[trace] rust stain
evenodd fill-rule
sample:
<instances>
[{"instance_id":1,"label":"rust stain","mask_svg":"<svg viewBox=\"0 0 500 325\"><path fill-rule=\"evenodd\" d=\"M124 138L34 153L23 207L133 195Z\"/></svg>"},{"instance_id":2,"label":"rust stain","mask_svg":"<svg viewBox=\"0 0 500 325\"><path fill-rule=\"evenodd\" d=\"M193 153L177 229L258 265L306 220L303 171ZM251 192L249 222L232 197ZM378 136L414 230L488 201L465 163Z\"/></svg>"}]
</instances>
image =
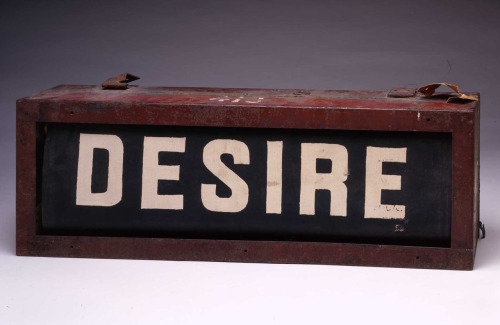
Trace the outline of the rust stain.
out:
<instances>
[{"instance_id":1,"label":"rust stain","mask_svg":"<svg viewBox=\"0 0 500 325\"><path fill-rule=\"evenodd\" d=\"M447 103L455 102L459 102L476 101L479 99L477 97L461 93L456 85L445 83L432 83L427 85L426 85L419 88L418 91L423 94L427 97L430 97L435 94L436 89L442 86L446 86L452 89L456 94L448 94Z\"/></svg>"},{"instance_id":2,"label":"rust stain","mask_svg":"<svg viewBox=\"0 0 500 325\"><path fill-rule=\"evenodd\" d=\"M480 157L473 152L479 145L479 100L462 103L449 103L435 97L387 98L387 92L311 90L191 88L151 88L131 87L126 90L104 90L98 86L60 86L17 101L17 180L16 247L18 255L49 256L223 261L286 263L309 263L427 268L472 269L477 241L477 223L473 219L475 200L474 193L478 193L478 182L474 182L474 172ZM253 241L158 238L71 236L55 236L44 233L37 223L41 216L37 206L40 194L37 190L40 171L36 160L43 152L43 132L36 132L46 123L79 123L243 127L304 129L309 128L324 129L433 132L450 132L453 138L452 159L452 240L450 248L421 247L320 242ZM257 99L266 98L262 103L233 102L209 100L224 95ZM396 226L398 232L405 229Z\"/></svg>"}]
</instances>

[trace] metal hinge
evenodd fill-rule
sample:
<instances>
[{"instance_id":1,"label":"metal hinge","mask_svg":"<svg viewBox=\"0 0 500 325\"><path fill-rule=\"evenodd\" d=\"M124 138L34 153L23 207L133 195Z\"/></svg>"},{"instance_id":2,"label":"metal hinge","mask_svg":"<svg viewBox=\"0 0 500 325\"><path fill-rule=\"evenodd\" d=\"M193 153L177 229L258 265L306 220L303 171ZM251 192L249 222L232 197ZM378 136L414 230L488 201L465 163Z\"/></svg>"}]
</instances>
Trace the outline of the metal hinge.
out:
<instances>
[{"instance_id":1,"label":"metal hinge","mask_svg":"<svg viewBox=\"0 0 500 325\"><path fill-rule=\"evenodd\" d=\"M414 97L416 93L417 89L415 88L394 88L389 91L387 96L391 98L407 98Z\"/></svg>"},{"instance_id":2,"label":"metal hinge","mask_svg":"<svg viewBox=\"0 0 500 325\"><path fill-rule=\"evenodd\" d=\"M128 83L136 80L140 79L140 77L133 75L129 73L125 73L112 77L108 79L102 83L102 87L103 89L124 90L128 88Z\"/></svg>"}]
</instances>

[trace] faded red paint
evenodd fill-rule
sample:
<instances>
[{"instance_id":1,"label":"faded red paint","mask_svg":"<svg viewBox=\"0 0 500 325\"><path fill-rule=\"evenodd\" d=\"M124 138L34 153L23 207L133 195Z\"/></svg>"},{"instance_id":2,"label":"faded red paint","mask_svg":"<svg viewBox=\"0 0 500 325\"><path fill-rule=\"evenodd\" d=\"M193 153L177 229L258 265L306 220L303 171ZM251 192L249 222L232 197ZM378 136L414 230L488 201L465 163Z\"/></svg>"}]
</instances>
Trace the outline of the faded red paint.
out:
<instances>
[{"instance_id":1,"label":"faded red paint","mask_svg":"<svg viewBox=\"0 0 500 325\"><path fill-rule=\"evenodd\" d=\"M479 178L479 102L462 103L446 103L446 99L424 98L418 95L410 98L388 98L385 92L355 91L193 88L146 88L132 87L126 90L103 90L98 86L60 86L17 101L17 255L154 259L290 263L308 263L426 268L472 269L474 260L477 238ZM414 247L333 243L180 239L156 238L118 238L44 235L39 226L40 213L38 208L40 195L37 191L37 183L41 181L39 163L42 151L44 123L90 123L239 127L369 130L427 132L452 132L452 232L450 248Z\"/></svg>"}]
</instances>

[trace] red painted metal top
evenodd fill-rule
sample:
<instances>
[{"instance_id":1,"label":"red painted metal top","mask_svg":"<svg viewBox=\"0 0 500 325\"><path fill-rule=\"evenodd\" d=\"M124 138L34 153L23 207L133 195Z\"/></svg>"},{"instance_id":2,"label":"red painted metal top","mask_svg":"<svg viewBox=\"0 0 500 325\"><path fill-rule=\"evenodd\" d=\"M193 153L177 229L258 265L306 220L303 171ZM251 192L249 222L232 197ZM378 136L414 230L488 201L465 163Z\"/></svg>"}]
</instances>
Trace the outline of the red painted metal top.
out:
<instances>
[{"instance_id":1,"label":"red painted metal top","mask_svg":"<svg viewBox=\"0 0 500 325\"><path fill-rule=\"evenodd\" d=\"M446 103L446 96L440 96L427 98L420 94L410 98L387 98L387 92L379 91L314 90L290 89L257 89L235 88L192 88L170 87L148 87L128 86L131 88L124 90L103 90L100 86L66 85L61 85L30 96L24 99L47 101L123 103L138 103L168 105L182 105L244 107L296 107L381 109L389 109L447 111L472 111L478 106L478 102L452 103Z\"/></svg>"}]
</instances>

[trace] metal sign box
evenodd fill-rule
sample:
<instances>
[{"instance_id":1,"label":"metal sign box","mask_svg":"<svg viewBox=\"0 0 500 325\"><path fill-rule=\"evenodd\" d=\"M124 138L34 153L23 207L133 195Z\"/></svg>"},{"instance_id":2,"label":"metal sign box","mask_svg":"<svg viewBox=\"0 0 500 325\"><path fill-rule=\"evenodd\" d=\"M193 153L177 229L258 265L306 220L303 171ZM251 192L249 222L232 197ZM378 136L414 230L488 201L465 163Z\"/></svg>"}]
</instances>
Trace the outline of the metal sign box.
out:
<instances>
[{"instance_id":1,"label":"metal sign box","mask_svg":"<svg viewBox=\"0 0 500 325\"><path fill-rule=\"evenodd\" d=\"M188 88L153 88L103 89L99 86L78 86L62 85L19 100L17 104L17 255L113 258L359 265L424 268L472 269L479 229L479 101L449 102L439 97L425 97L412 91L396 90L391 92L363 91Z\"/></svg>"}]
</instances>

